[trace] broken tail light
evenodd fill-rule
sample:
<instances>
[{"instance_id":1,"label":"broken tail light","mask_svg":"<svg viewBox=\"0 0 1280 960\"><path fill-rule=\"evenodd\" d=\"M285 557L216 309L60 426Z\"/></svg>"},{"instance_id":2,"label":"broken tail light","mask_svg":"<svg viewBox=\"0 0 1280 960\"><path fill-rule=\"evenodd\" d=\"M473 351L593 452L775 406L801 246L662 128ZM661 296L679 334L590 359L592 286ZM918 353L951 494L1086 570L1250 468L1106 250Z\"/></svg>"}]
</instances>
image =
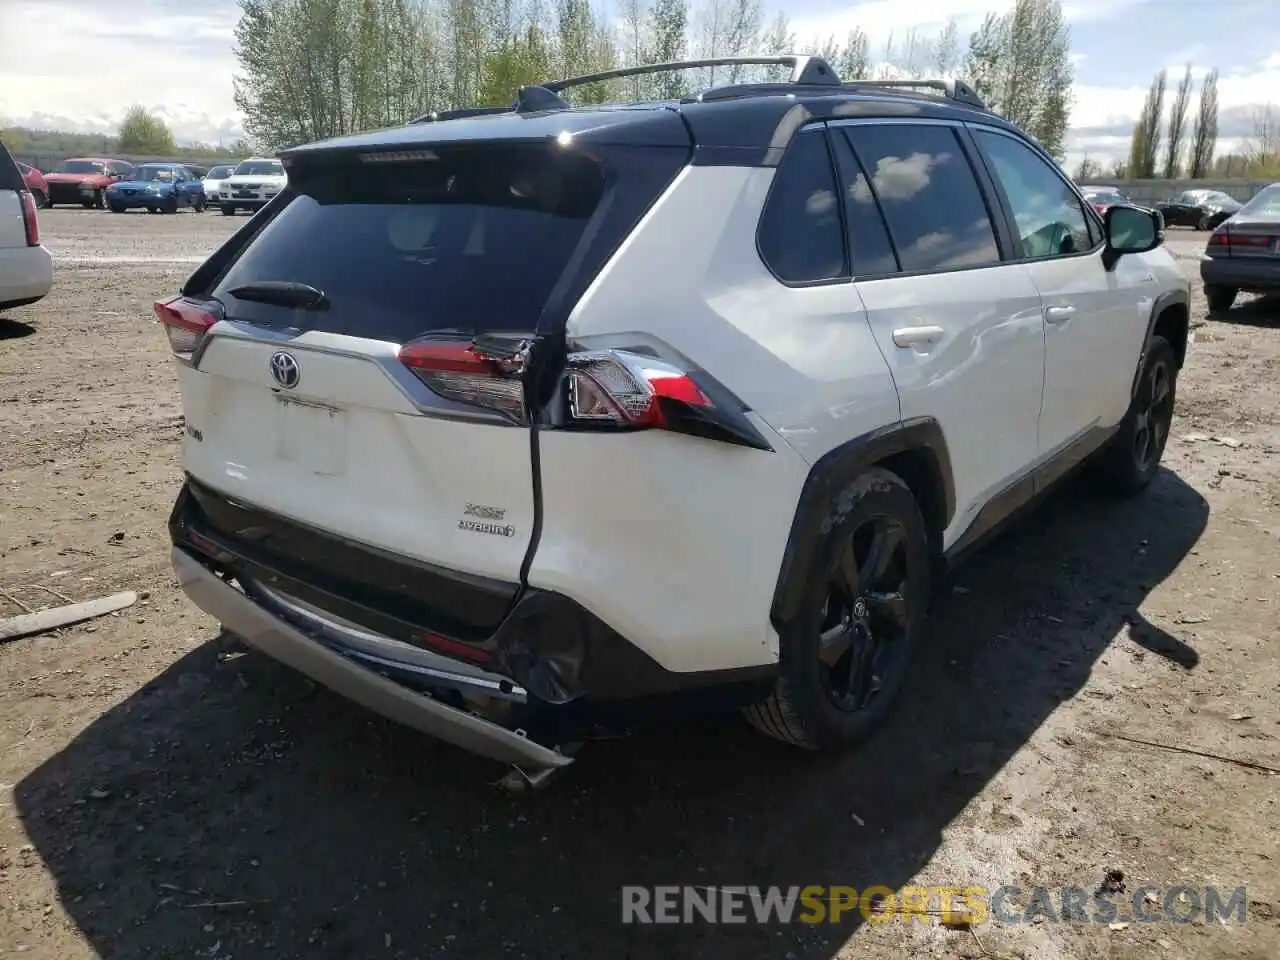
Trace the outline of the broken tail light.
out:
<instances>
[{"instance_id":1,"label":"broken tail light","mask_svg":"<svg viewBox=\"0 0 1280 960\"><path fill-rule=\"evenodd\" d=\"M432 391L443 398L459 403L494 411L513 423L522 423L526 421L523 383L521 377L523 358L518 352L509 353L484 350L471 341L425 340L407 344L400 349L397 359Z\"/></svg>"},{"instance_id":2,"label":"broken tail light","mask_svg":"<svg viewBox=\"0 0 1280 960\"><path fill-rule=\"evenodd\" d=\"M703 370L675 361L627 349L572 350L568 355L564 377L564 408L550 418L554 426L581 430L620 431L659 429L772 451L772 446L748 418L745 404ZM429 338L403 345L397 357L432 393L460 404L490 410L517 424L528 423L524 377L528 342L485 338L471 340Z\"/></svg>"},{"instance_id":3,"label":"broken tail light","mask_svg":"<svg viewBox=\"0 0 1280 960\"><path fill-rule=\"evenodd\" d=\"M182 362L190 363L208 332L221 318L215 305L197 303L180 296L156 302L154 308L157 320L164 328L174 356Z\"/></svg>"},{"instance_id":4,"label":"broken tail light","mask_svg":"<svg viewBox=\"0 0 1280 960\"><path fill-rule=\"evenodd\" d=\"M672 361L618 348L570 353L568 358L567 383L568 420L576 428L614 430L662 429L772 451L772 447L747 416L746 405L705 372Z\"/></svg>"}]
</instances>

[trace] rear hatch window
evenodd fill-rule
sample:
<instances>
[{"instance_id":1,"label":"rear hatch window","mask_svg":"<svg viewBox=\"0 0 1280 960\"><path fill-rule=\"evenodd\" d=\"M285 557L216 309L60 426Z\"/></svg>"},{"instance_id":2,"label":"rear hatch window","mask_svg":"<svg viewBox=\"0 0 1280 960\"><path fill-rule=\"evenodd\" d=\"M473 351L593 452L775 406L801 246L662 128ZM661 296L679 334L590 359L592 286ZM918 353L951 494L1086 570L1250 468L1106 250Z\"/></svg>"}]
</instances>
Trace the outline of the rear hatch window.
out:
<instances>
[{"instance_id":1,"label":"rear hatch window","mask_svg":"<svg viewBox=\"0 0 1280 960\"><path fill-rule=\"evenodd\" d=\"M212 290L232 318L262 325L328 332L402 343L434 331L455 330L477 333L533 329L601 197L602 173L594 159L553 146L505 144L415 151L412 159L375 160L376 154L309 157L299 170L290 170L289 202L242 251ZM261 282L304 283L325 293L328 308L305 310L236 298L230 291Z\"/></svg>"},{"instance_id":2,"label":"rear hatch window","mask_svg":"<svg viewBox=\"0 0 1280 960\"><path fill-rule=\"evenodd\" d=\"M25 182L21 172L4 144L0 142L0 190L20 190L25 189Z\"/></svg>"}]
</instances>

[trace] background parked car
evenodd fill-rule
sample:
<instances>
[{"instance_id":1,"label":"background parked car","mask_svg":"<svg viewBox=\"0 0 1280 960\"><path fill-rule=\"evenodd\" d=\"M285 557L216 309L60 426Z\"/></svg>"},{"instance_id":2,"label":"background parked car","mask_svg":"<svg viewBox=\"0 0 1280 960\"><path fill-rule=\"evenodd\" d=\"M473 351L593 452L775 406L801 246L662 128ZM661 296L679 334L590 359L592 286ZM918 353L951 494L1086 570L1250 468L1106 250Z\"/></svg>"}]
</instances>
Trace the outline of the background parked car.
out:
<instances>
[{"instance_id":1,"label":"background parked car","mask_svg":"<svg viewBox=\"0 0 1280 960\"><path fill-rule=\"evenodd\" d=\"M1091 203L1100 214L1105 214L1106 210L1115 205L1133 202L1116 188L1111 186L1088 186L1081 189L1086 200Z\"/></svg>"},{"instance_id":2,"label":"background parked car","mask_svg":"<svg viewBox=\"0 0 1280 960\"><path fill-rule=\"evenodd\" d=\"M45 175L48 192L48 205L78 203L87 208L105 208L105 193L108 186L117 181L133 175L134 165L126 161L100 158L73 158L62 161L53 172Z\"/></svg>"},{"instance_id":3,"label":"background parked car","mask_svg":"<svg viewBox=\"0 0 1280 960\"><path fill-rule=\"evenodd\" d=\"M281 161L274 158L250 158L238 164L232 176L224 181L220 189L219 207L224 215L234 215L239 208L254 211L262 208L286 186L287 178Z\"/></svg>"},{"instance_id":4,"label":"background parked car","mask_svg":"<svg viewBox=\"0 0 1280 960\"><path fill-rule=\"evenodd\" d=\"M232 176L238 163L218 165L211 167L203 179L204 192L207 204L218 205L220 198L220 191L223 182Z\"/></svg>"},{"instance_id":5,"label":"background parked car","mask_svg":"<svg viewBox=\"0 0 1280 960\"><path fill-rule=\"evenodd\" d=\"M27 188L32 194L38 208L44 208L48 203L48 188L42 172L35 168L25 164L17 163L17 168L22 175Z\"/></svg>"},{"instance_id":6,"label":"background parked car","mask_svg":"<svg viewBox=\"0 0 1280 960\"><path fill-rule=\"evenodd\" d=\"M53 282L52 260L48 252L40 245L39 226L34 198L22 174L4 145L0 142L0 310L36 302L48 294Z\"/></svg>"},{"instance_id":7,"label":"background parked car","mask_svg":"<svg viewBox=\"0 0 1280 960\"><path fill-rule=\"evenodd\" d=\"M1157 208L1164 218L1166 226L1186 226L1201 230L1212 230L1242 209L1242 204L1224 192L1211 190L1190 190L1179 194L1164 203L1158 204Z\"/></svg>"},{"instance_id":8,"label":"background parked car","mask_svg":"<svg viewBox=\"0 0 1280 960\"><path fill-rule=\"evenodd\" d=\"M1267 294L1280 293L1280 183L1273 183L1262 190L1229 219L1219 225L1209 239L1200 269L1209 307L1214 313L1230 309L1240 291Z\"/></svg>"},{"instance_id":9,"label":"background parked car","mask_svg":"<svg viewBox=\"0 0 1280 960\"><path fill-rule=\"evenodd\" d=\"M192 174L186 165L177 163L147 163L137 167L133 179L115 182L106 189L106 202L113 213L122 213L130 209L144 208L153 213L176 213L180 207L190 206L197 212L204 211L205 197L201 180Z\"/></svg>"}]
</instances>

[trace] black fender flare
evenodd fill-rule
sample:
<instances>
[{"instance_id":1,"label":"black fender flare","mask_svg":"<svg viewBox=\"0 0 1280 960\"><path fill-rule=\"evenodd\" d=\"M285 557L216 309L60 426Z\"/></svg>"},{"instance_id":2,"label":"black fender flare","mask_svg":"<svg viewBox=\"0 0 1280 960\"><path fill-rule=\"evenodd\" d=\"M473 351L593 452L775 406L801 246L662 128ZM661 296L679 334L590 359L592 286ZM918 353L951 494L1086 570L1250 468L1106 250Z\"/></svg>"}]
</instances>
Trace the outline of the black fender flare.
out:
<instances>
[{"instance_id":1,"label":"black fender flare","mask_svg":"<svg viewBox=\"0 0 1280 960\"><path fill-rule=\"evenodd\" d=\"M1187 311L1189 325L1190 301L1189 288L1180 287L1165 292L1156 298L1151 309L1138 360L1134 370L1131 386L1131 398L1136 397L1141 373L1145 363L1149 344L1159 317L1171 306L1181 305ZM1185 358L1185 354L1179 358L1179 367Z\"/></svg>"},{"instance_id":2,"label":"black fender flare","mask_svg":"<svg viewBox=\"0 0 1280 960\"><path fill-rule=\"evenodd\" d=\"M955 511L954 483L949 453L941 425L933 417L919 417L898 422L853 438L827 452L812 465L801 492L780 568L771 609L771 620L779 629L796 615L821 541L842 518L839 493L867 469L896 454L919 451L928 459L931 470L936 471L942 495L943 528L950 523Z\"/></svg>"}]
</instances>

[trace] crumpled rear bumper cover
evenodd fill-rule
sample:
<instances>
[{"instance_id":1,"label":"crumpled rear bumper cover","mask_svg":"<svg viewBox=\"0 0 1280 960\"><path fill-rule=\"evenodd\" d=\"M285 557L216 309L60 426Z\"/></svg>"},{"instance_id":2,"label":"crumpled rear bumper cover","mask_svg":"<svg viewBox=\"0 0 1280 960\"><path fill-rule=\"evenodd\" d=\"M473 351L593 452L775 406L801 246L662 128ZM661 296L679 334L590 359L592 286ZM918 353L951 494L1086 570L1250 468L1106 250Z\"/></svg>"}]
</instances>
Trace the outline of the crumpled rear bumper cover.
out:
<instances>
[{"instance_id":1,"label":"crumpled rear bumper cover","mask_svg":"<svg viewBox=\"0 0 1280 960\"><path fill-rule=\"evenodd\" d=\"M258 604L220 577L181 547L173 547L170 557L180 586L192 602L252 646L340 694L388 718L479 755L519 766L529 772L563 767L572 762L571 758L502 726L446 704L386 678L309 637Z\"/></svg>"}]
</instances>

